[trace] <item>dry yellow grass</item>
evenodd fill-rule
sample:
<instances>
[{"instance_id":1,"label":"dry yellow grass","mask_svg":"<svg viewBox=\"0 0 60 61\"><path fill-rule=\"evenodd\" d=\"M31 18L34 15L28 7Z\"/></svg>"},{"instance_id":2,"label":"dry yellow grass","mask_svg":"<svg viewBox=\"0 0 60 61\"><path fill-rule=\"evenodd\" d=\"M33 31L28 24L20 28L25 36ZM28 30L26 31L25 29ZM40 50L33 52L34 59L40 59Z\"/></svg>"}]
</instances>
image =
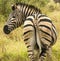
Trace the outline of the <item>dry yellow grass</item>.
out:
<instances>
[{"instance_id":1,"label":"dry yellow grass","mask_svg":"<svg viewBox=\"0 0 60 61\"><path fill-rule=\"evenodd\" d=\"M23 37L22 37L23 32L21 32L22 31L22 28L19 28L15 30L11 34L7 35L4 34L4 32L3 32L3 26L4 26L5 22L3 23L2 22L0 23L0 61L28 61L27 50L25 45L23 41ZM45 13L46 15L52 19L52 22L55 24L57 31L58 34L58 38L56 44L52 48L53 49L52 57L53 57L53 61L60 61L60 11L59 11L60 9L59 9L60 7L56 7L56 5L53 3L52 7L53 6L53 8L54 10L53 11L48 9L49 8L49 6L44 7L40 9L42 10L43 13ZM50 3L51 4L51 3ZM53 5L54 5L54 6ZM47 8L47 9L46 9Z\"/></svg>"}]
</instances>

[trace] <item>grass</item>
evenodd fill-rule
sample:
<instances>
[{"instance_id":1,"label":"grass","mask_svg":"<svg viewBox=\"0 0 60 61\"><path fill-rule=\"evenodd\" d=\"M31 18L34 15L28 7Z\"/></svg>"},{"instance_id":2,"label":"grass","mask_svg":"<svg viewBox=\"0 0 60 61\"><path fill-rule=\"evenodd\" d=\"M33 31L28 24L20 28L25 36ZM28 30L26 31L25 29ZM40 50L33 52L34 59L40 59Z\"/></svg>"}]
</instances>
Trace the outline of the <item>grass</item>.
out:
<instances>
[{"instance_id":1,"label":"grass","mask_svg":"<svg viewBox=\"0 0 60 61\"><path fill-rule=\"evenodd\" d=\"M6 22L1 22L0 25L0 61L29 61L26 47L23 41L23 39L22 35L23 31L22 28L18 28L11 33L12 34L6 35L5 35L3 31L3 27L5 23ZM48 5L47 6L42 8L40 9L44 11L41 11L51 18L56 27L58 35L58 38L56 43L52 48L53 53L52 51L52 53L53 61L60 61L60 13L59 9L57 9L55 11L55 7L56 8L58 7L51 5L54 7L51 7L54 9L52 12L52 8L51 10L50 9ZM51 4L51 3L50 2L50 4ZM46 8L47 7L47 10ZM49 8L49 9L48 10L48 8ZM3 18L2 17L2 19L3 19Z\"/></svg>"}]
</instances>

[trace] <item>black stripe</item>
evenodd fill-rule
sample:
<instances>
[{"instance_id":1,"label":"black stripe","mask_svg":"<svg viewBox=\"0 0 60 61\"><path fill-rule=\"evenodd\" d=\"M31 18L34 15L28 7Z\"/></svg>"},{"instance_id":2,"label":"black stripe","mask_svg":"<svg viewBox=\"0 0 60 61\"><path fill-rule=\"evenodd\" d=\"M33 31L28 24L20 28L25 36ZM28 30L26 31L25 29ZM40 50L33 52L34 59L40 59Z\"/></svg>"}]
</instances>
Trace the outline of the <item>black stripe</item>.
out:
<instances>
[{"instance_id":1,"label":"black stripe","mask_svg":"<svg viewBox=\"0 0 60 61\"><path fill-rule=\"evenodd\" d=\"M29 10L27 9L28 7L27 5L25 10L25 15L27 15L28 12L27 12ZM26 10L27 10L27 11Z\"/></svg>"},{"instance_id":2,"label":"black stripe","mask_svg":"<svg viewBox=\"0 0 60 61\"><path fill-rule=\"evenodd\" d=\"M56 33L52 27L52 29L56 37L57 40L57 36ZM55 29L56 30L55 26L52 24L52 25Z\"/></svg>"},{"instance_id":3,"label":"black stripe","mask_svg":"<svg viewBox=\"0 0 60 61\"><path fill-rule=\"evenodd\" d=\"M43 53L42 56L45 57L47 56L45 54L47 53Z\"/></svg>"},{"instance_id":4,"label":"black stripe","mask_svg":"<svg viewBox=\"0 0 60 61\"><path fill-rule=\"evenodd\" d=\"M18 22L12 21L14 22L10 22L16 24Z\"/></svg>"},{"instance_id":5,"label":"black stripe","mask_svg":"<svg viewBox=\"0 0 60 61\"><path fill-rule=\"evenodd\" d=\"M48 33L40 29L40 31L44 33L52 38L52 45L54 43L54 39L53 36L52 36Z\"/></svg>"},{"instance_id":6,"label":"black stripe","mask_svg":"<svg viewBox=\"0 0 60 61\"><path fill-rule=\"evenodd\" d=\"M14 27L12 27L10 28L9 26L8 30L10 31L14 30Z\"/></svg>"},{"instance_id":7,"label":"black stripe","mask_svg":"<svg viewBox=\"0 0 60 61\"><path fill-rule=\"evenodd\" d=\"M21 23L20 25L18 21L16 24L15 24L17 28L21 25Z\"/></svg>"},{"instance_id":8,"label":"black stripe","mask_svg":"<svg viewBox=\"0 0 60 61\"><path fill-rule=\"evenodd\" d=\"M28 48L32 45L28 45L27 48Z\"/></svg>"},{"instance_id":9,"label":"black stripe","mask_svg":"<svg viewBox=\"0 0 60 61\"><path fill-rule=\"evenodd\" d=\"M40 30L40 31L50 36L52 36L50 34L46 32L41 29Z\"/></svg>"},{"instance_id":10,"label":"black stripe","mask_svg":"<svg viewBox=\"0 0 60 61\"><path fill-rule=\"evenodd\" d=\"M12 22L8 23L10 24L16 24L16 22L14 21Z\"/></svg>"},{"instance_id":11,"label":"black stripe","mask_svg":"<svg viewBox=\"0 0 60 61\"><path fill-rule=\"evenodd\" d=\"M35 39L37 42L37 36L36 32L37 32L35 27L34 26L35 34Z\"/></svg>"},{"instance_id":12,"label":"black stripe","mask_svg":"<svg viewBox=\"0 0 60 61\"><path fill-rule=\"evenodd\" d=\"M26 13L27 17L29 13L28 14L29 8L29 6Z\"/></svg>"},{"instance_id":13,"label":"black stripe","mask_svg":"<svg viewBox=\"0 0 60 61\"><path fill-rule=\"evenodd\" d=\"M23 40L26 41L30 38L26 38L26 39Z\"/></svg>"},{"instance_id":14,"label":"black stripe","mask_svg":"<svg viewBox=\"0 0 60 61\"><path fill-rule=\"evenodd\" d=\"M57 36L56 33L52 27L52 29L56 37L57 40Z\"/></svg>"},{"instance_id":15,"label":"black stripe","mask_svg":"<svg viewBox=\"0 0 60 61\"><path fill-rule=\"evenodd\" d=\"M56 29L54 25L52 23L52 26Z\"/></svg>"},{"instance_id":16,"label":"black stripe","mask_svg":"<svg viewBox=\"0 0 60 61\"><path fill-rule=\"evenodd\" d=\"M29 24L23 26L26 27L30 26L35 27L33 25Z\"/></svg>"},{"instance_id":17,"label":"black stripe","mask_svg":"<svg viewBox=\"0 0 60 61\"><path fill-rule=\"evenodd\" d=\"M31 21L33 24L33 19L31 18L27 18L26 21Z\"/></svg>"},{"instance_id":18,"label":"black stripe","mask_svg":"<svg viewBox=\"0 0 60 61\"><path fill-rule=\"evenodd\" d=\"M16 28L16 25L12 24L10 24L8 25L14 28Z\"/></svg>"},{"instance_id":19,"label":"black stripe","mask_svg":"<svg viewBox=\"0 0 60 61\"><path fill-rule=\"evenodd\" d=\"M37 18L44 17L48 17L46 15L42 15L42 14Z\"/></svg>"},{"instance_id":20,"label":"black stripe","mask_svg":"<svg viewBox=\"0 0 60 61\"><path fill-rule=\"evenodd\" d=\"M31 16L33 16L33 18L35 18L35 14Z\"/></svg>"},{"instance_id":21,"label":"black stripe","mask_svg":"<svg viewBox=\"0 0 60 61\"><path fill-rule=\"evenodd\" d=\"M28 54L28 56L35 55L33 54Z\"/></svg>"},{"instance_id":22,"label":"black stripe","mask_svg":"<svg viewBox=\"0 0 60 61\"><path fill-rule=\"evenodd\" d=\"M43 36L44 39L50 42L51 42L51 41L44 37Z\"/></svg>"},{"instance_id":23,"label":"black stripe","mask_svg":"<svg viewBox=\"0 0 60 61\"><path fill-rule=\"evenodd\" d=\"M51 32L51 28L45 25L39 25L39 26L48 28Z\"/></svg>"},{"instance_id":24,"label":"black stripe","mask_svg":"<svg viewBox=\"0 0 60 61\"><path fill-rule=\"evenodd\" d=\"M32 50L28 50L27 52L32 52Z\"/></svg>"},{"instance_id":25,"label":"black stripe","mask_svg":"<svg viewBox=\"0 0 60 61\"><path fill-rule=\"evenodd\" d=\"M14 21L10 23L14 25L14 28L17 28L17 24L18 25L16 21Z\"/></svg>"},{"instance_id":26,"label":"black stripe","mask_svg":"<svg viewBox=\"0 0 60 61\"><path fill-rule=\"evenodd\" d=\"M39 26L48 28L51 32L51 28L45 25L39 25ZM57 40L57 38L56 33L52 27L52 29L56 37Z\"/></svg>"},{"instance_id":27,"label":"black stripe","mask_svg":"<svg viewBox=\"0 0 60 61\"><path fill-rule=\"evenodd\" d=\"M48 19L40 19L38 22L38 23L43 22L47 22L52 23L52 21Z\"/></svg>"},{"instance_id":28,"label":"black stripe","mask_svg":"<svg viewBox=\"0 0 60 61\"><path fill-rule=\"evenodd\" d=\"M38 26L49 28L47 29L51 30L51 28L45 25L40 25ZM57 37L56 34L56 33L52 27L53 32L54 32L56 37Z\"/></svg>"},{"instance_id":29,"label":"black stripe","mask_svg":"<svg viewBox=\"0 0 60 61\"><path fill-rule=\"evenodd\" d=\"M29 30L25 32L24 32L23 36L24 35L32 31L33 30Z\"/></svg>"},{"instance_id":30,"label":"black stripe","mask_svg":"<svg viewBox=\"0 0 60 61\"><path fill-rule=\"evenodd\" d=\"M35 14L30 14L32 15L28 15L32 17L35 18ZM32 18L30 19L34 20Z\"/></svg>"}]
</instances>

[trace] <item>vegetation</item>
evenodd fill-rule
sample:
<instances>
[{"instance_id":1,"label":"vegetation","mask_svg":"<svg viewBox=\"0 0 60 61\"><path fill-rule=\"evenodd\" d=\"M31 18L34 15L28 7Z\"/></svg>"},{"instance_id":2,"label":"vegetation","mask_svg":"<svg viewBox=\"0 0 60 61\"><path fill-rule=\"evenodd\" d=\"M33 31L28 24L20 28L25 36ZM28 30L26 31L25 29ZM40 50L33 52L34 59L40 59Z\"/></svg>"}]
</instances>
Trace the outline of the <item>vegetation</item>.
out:
<instances>
[{"instance_id":1,"label":"vegetation","mask_svg":"<svg viewBox=\"0 0 60 61\"><path fill-rule=\"evenodd\" d=\"M56 3L53 2L53 0L49 1L50 0L0 0L0 61L29 61L27 54L27 50L23 41L23 37L22 36L23 32L22 27L18 28L12 32L10 33L12 34L6 35L5 35L3 31L3 27L7 19L9 14L11 11L11 5L17 2L22 2L26 3L31 4L39 8L40 10L41 8L42 13L43 13L50 17L55 25L57 29L58 37L56 44L52 47L52 51L54 51L52 53L53 61L60 61L60 25L59 27L60 23L60 4Z\"/></svg>"}]
</instances>

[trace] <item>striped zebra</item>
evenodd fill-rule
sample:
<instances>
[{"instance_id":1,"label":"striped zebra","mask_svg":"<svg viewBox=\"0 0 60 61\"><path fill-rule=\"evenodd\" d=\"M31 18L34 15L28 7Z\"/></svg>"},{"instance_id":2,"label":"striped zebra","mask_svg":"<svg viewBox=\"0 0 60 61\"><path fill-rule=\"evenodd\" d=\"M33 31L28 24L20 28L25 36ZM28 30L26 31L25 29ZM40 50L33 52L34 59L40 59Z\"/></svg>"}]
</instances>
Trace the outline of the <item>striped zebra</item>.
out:
<instances>
[{"instance_id":1,"label":"striped zebra","mask_svg":"<svg viewBox=\"0 0 60 61\"><path fill-rule=\"evenodd\" d=\"M51 58L51 55L49 51L51 51L51 47L56 43L57 37L56 29L50 18L43 14L34 14L32 15L27 17L24 23L24 40L26 45L27 43L27 45L29 56L32 60L33 61L34 61L34 50L37 46L37 51L39 51L39 57L41 61L44 61L47 54L50 55ZM28 45L28 43L29 43L29 44Z\"/></svg>"},{"instance_id":2,"label":"striped zebra","mask_svg":"<svg viewBox=\"0 0 60 61\"><path fill-rule=\"evenodd\" d=\"M50 18L49 18L45 15L41 14L41 10L40 12L39 9L38 9L33 6L24 4L20 3L22 4L17 4L12 7L13 11L14 12L10 13L8 20L4 27L4 29L3 29L6 34L9 34L11 31L20 26L23 24L24 24L24 29L23 27L24 32L23 37L24 35L24 40L27 47L28 55L31 60L31 61L35 61L34 55L34 51L35 49L39 51L39 57L41 61L44 61L44 57L45 57L48 50L48 53L52 45L54 45L54 43L55 43L57 38L56 34L56 30L55 27L52 22Z\"/></svg>"}]
</instances>

